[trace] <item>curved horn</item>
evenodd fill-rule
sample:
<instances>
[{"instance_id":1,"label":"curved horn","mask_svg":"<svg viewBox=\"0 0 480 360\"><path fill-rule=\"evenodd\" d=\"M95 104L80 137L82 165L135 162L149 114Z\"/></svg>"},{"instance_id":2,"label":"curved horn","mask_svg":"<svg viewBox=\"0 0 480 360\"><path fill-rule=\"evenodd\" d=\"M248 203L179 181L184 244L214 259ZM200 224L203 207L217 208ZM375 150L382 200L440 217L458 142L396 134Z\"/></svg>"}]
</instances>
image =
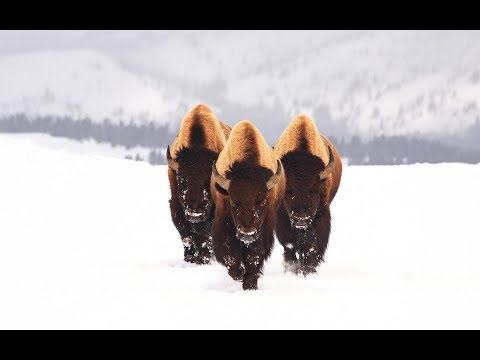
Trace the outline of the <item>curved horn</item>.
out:
<instances>
[{"instance_id":1,"label":"curved horn","mask_svg":"<svg viewBox=\"0 0 480 360\"><path fill-rule=\"evenodd\" d=\"M224 190L228 191L228 189L230 185L230 180L227 179L223 176L218 173L216 166L216 161L214 161L212 165L212 174L216 183L224 189Z\"/></svg>"},{"instance_id":2,"label":"curved horn","mask_svg":"<svg viewBox=\"0 0 480 360\"><path fill-rule=\"evenodd\" d=\"M167 162L170 168L172 168L172 170L177 171L179 166L178 162L171 157L170 151L170 147L168 146L167 146L167 152L166 154Z\"/></svg>"},{"instance_id":3,"label":"curved horn","mask_svg":"<svg viewBox=\"0 0 480 360\"><path fill-rule=\"evenodd\" d=\"M324 170L320 172L320 179L322 180L326 178L333 170L335 161L334 160L334 156L330 146L328 146L329 154L329 162L326 166Z\"/></svg>"},{"instance_id":4,"label":"curved horn","mask_svg":"<svg viewBox=\"0 0 480 360\"><path fill-rule=\"evenodd\" d=\"M277 170L275 174L271 176L267 183L267 186L268 190L272 189L279 181L281 177L282 171L282 166L281 161L277 159Z\"/></svg>"}]
</instances>

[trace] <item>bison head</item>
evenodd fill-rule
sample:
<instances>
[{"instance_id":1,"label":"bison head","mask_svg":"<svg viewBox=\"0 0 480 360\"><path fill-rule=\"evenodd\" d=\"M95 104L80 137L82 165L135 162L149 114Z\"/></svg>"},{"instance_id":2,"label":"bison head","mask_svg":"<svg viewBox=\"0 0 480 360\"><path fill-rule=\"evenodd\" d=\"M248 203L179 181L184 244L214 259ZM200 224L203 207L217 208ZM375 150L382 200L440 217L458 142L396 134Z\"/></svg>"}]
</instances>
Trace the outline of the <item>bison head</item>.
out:
<instances>
[{"instance_id":1,"label":"bison head","mask_svg":"<svg viewBox=\"0 0 480 360\"><path fill-rule=\"evenodd\" d=\"M306 229L311 225L317 213L322 211L327 202L327 197L325 185L326 179L333 169L334 165L334 156L329 146L329 163L325 166L321 159L309 153L293 152L287 153L282 159L286 174L287 179L284 200L284 206L290 218L291 225L296 228L301 229Z\"/></svg>"},{"instance_id":2,"label":"bison head","mask_svg":"<svg viewBox=\"0 0 480 360\"><path fill-rule=\"evenodd\" d=\"M267 215L267 204L270 191L280 180L282 172L282 166L279 160L277 162L277 170L274 175L271 170L263 167L253 166L236 162L231 166L229 171L223 176L218 173L216 166L214 161L212 168L212 174L216 183L216 189L229 197L231 215L236 229L236 235L239 240L248 245L258 239L261 227Z\"/></svg>"},{"instance_id":3,"label":"bison head","mask_svg":"<svg viewBox=\"0 0 480 360\"><path fill-rule=\"evenodd\" d=\"M206 149L195 150L188 148L183 148L178 151L176 159L173 159L170 153L170 149L168 146L166 155L169 167L175 172L179 201L184 211L186 220L192 223L198 223L206 221L209 215L213 202L210 194L210 190L209 186L211 177L211 167L218 154Z\"/></svg>"}]
</instances>

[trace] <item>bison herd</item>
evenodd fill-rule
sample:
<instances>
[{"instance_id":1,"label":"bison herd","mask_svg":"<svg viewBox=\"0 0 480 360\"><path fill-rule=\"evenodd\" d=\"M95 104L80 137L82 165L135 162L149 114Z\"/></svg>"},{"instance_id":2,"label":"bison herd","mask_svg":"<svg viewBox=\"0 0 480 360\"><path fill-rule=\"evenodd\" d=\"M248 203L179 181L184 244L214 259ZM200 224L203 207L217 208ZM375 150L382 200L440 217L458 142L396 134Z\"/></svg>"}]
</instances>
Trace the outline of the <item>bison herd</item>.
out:
<instances>
[{"instance_id":1,"label":"bison herd","mask_svg":"<svg viewBox=\"0 0 480 360\"><path fill-rule=\"evenodd\" d=\"M295 117L273 147L269 146L258 129L250 121L241 121L232 128L220 121L208 106L198 105L185 116L172 146L167 148L168 174L171 192L170 206L171 216L183 242L185 261L200 264L208 264L213 257L227 268L229 274L234 280L242 281L243 289L258 289L257 285L264 263L270 255L274 244L274 233L285 250L283 254L285 270L304 275L315 273L318 265L323 261L329 238L331 221L330 206L339 187L342 171L341 159L334 145L318 131L313 120L304 114Z\"/></svg>"}]
</instances>

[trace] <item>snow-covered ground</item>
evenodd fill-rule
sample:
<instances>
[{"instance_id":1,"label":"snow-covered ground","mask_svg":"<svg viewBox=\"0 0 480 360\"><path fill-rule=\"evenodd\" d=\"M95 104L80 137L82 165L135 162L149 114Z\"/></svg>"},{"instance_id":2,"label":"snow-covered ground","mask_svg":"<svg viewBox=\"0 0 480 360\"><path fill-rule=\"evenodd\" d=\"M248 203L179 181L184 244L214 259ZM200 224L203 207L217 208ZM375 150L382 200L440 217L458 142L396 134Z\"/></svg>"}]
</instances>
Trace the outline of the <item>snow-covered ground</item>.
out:
<instances>
[{"instance_id":1,"label":"snow-covered ground","mask_svg":"<svg viewBox=\"0 0 480 360\"><path fill-rule=\"evenodd\" d=\"M280 247L277 242L273 255L267 263L257 291L243 292L240 283L234 282L220 265L197 266L183 263L181 242L169 217L166 167L54 149L20 138L0 135L0 325L1 329L144 328L175 329L198 328L309 329L480 328L480 276L478 215L480 211L480 166L459 164L345 167L341 188L332 206L333 228L326 260L317 275L305 278L283 273Z\"/></svg>"},{"instance_id":2,"label":"snow-covered ground","mask_svg":"<svg viewBox=\"0 0 480 360\"><path fill-rule=\"evenodd\" d=\"M63 137L55 137L50 135L38 133L14 133L6 135L0 133L0 138L18 139L41 147L59 151L65 151L69 153L88 155L98 155L106 157L125 159L129 155L133 160L138 155L142 157L142 159L147 159L149 154L152 149L138 146L130 148L118 145L114 146L108 143L100 143L91 139L79 141Z\"/></svg>"}]
</instances>

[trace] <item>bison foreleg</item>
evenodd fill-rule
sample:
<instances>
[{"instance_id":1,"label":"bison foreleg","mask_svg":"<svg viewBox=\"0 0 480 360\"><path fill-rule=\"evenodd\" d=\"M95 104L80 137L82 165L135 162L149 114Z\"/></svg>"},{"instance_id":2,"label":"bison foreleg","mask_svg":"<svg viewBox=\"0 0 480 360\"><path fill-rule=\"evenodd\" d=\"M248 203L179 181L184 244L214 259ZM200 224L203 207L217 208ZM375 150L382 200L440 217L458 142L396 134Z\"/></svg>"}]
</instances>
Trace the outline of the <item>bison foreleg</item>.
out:
<instances>
[{"instance_id":1,"label":"bison foreleg","mask_svg":"<svg viewBox=\"0 0 480 360\"><path fill-rule=\"evenodd\" d=\"M191 227L185 218L184 213L181 207L177 198L173 197L170 201L170 208L172 220L176 228L180 235L183 244L184 252L184 261L194 263L196 263L195 257L195 253L194 234L191 229Z\"/></svg>"},{"instance_id":2,"label":"bison foreleg","mask_svg":"<svg viewBox=\"0 0 480 360\"><path fill-rule=\"evenodd\" d=\"M206 264L210 263L210 261L212 254L212 249L211 238L202 236L197 234L193 234L192 237L193 258L193 262L200 264Z\"/></svg>"},{"instance_id":3,"label":"bison foreleg","mask_svg":"<svg viewBox=\"0 0 480 360\"><path fill-rule=\"evenodd\" d=\"M192 238L192 236L183 236L182 239L184 250L184 261L188 262L195 263L195 247Z\"/></svg>"},{"instance_id":4,"label":"bison foreleg","mask_svg":"<svg viewBox=\"0 0 480 360\"><path fill-rule=\"evenodd\" d=\"M303 244L302 255L303 259L302 268L302 272L305 276L312 273L316 273L316 269L324 259L324 255L327 248L330 234L331 222L331 217L329 208L327 205L323 210L320 216L314 221L314 237L313 241L305 241Z\"/></svg>"},{"instance_id":5,"label":"bison foreleg","mask_svg":"<svg viewBox=\"0 0 480 360\"><path fill-rule=\"evenodd\" d=\"M283 263L285 271L290 271L294 273L298 273L298 262L296 254L297 248L297 240L295 232L292 228L290 224L290 220L287 214L283 205L282 204L277 212L276 231L276 235L280 243L284 247L283 259Z\"/></svg>"},{"instance_id":6,"label":"bison foreleg","mask_svg":"<svg viewBox=\"0 0 480 360\"><path fill-rule=\"evenodd\" d=\"M262 273L263 264L265 259L259 252L255 250L253 246L251 246L242 248L243 261L245 268L245 273L243 281L243 290L254 290L258 289L258 279Z\"/></svg>"},{"instance_id":7,"label":"bison foreleg","mask_svg":"<svg viewBox=\"0 0 480 360\"><path fill-rule=\"evenodd\" d=\"M213 253L217 261L228 269L228 273L233 279L238 281L243 279L244 271L242 264L241 248L235 234L235 229L232 224L232 220L225 217L220 217L215 219L212 230L212 237Z\"/></svg>"}]
</instances>

